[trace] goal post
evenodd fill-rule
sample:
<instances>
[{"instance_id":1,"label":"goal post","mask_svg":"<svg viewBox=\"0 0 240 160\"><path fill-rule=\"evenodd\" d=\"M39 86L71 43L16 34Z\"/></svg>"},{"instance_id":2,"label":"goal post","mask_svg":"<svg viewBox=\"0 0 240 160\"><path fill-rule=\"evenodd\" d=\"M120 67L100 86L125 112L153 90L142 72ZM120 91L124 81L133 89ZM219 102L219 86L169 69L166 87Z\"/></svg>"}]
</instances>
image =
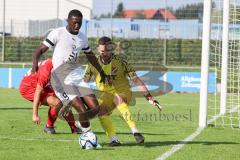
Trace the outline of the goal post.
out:
<instances>
[{"instance_id":1,"label":"goal post","mask_svg":"<svg viewBox=\"0 0 240 160\"><path fill-rule=\"evenodd\" d=\"M199 127L206 127L207 123L207 116L208 96L208 81L209 65L210 45L211 25L211 9L212 1L210 0L204 0L204 5L203 22L203 26L202 45L202 49L201 68L201 78L200 93L200 97L199 116Z\"/></svg>"},{"instance_id":2,"label":"goal post","mask_svg":"<svg viewBox=\"0 0 240 160\"><path fill-rule=\"evenodd\" d=\"M236 128L240 129L240 2L236 0L220 0L214 1L204 0L203 28L202 43L201 81L199 111L199 127L205 127L209 124L216 126L228 127L229 126L234 129ZM213 94L208 92L208 86L213 84L209 84L208 81L209 70L214 71L215 73L217 85L215 87L217 91Z\"/></svg>"},{"instance_id":3,"label":"goal post","mask_svg":"<svg viewBox=\"0 0 240 160\"><path fill-rule=\"evenodd\" d=\"M223 3L223 22L222 39L222 57L221 80L221 90L220 107L220 114L222 114L222 115L226 113L226 107L227 101L226 103L227 91L227 86L228 62L229 41L229 0L224 0Z\"/></svg>"}]
</instances>

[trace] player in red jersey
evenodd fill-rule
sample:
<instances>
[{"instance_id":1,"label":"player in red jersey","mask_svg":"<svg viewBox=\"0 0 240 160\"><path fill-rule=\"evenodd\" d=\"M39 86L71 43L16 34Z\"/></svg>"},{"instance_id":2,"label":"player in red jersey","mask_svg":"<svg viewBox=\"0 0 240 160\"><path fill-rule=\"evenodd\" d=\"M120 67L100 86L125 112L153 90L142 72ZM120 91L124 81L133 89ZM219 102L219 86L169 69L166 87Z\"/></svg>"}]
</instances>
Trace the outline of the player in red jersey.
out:
<instances>
[{"instance_id":1,"label":"player in red jersey","mask_svg":"<svg viewBox=\"0 0 240 160\"><path fill-rule=\"evenodd\" d=\"M54 92L49 83L52 66L52 62L51 59L48 59L43 61L39 62L38 66L39 68L38 72L32 74L31 70L29 70L22 80L20 85L19 90L22 96L26 99L33 102L33 114L32 119L34 123L39 124L40 124L40 118L38 114L38 107L41 105L45 105L49 106L47 123L45 129L44 127L44 132L51 134L55 134L54 123L57 118L58 113L62 106L62 105L61 101L57 98ZM72 133L79 133L79 129L75 126L74 117L71 111L70 110L69 114L63 114L63 116L67 121L71 129Z\"/></svg>"}]
</instances>

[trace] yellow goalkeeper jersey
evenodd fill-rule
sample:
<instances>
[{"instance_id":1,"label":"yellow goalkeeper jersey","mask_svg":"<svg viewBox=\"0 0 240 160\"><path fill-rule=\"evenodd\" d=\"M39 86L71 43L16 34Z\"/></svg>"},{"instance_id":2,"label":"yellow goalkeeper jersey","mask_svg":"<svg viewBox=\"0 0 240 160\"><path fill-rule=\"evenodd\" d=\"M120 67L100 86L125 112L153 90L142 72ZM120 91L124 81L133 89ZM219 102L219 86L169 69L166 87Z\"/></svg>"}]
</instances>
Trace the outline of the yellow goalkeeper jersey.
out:
<instances>
[{"instance_id":1,"label":"yellow goalkeeper jersey","mask_svg":"<svg viewBox=\"0 0 240 160\"><path fill-rule=\"evenodd\" d=\"M130 78L136 75L135 71L132 66L128 63L121 57L117 55L113 55L112 60L107 64L103 64L99 57L98 56L98 61L100 64L105 73L106 74L111 76L112 84L113 82L112 86L107 85L100 81L101 78L99 73L96 69L95 67L90 64L87 66L86 71L84 77L85 79L89 80L94 77L96 82L96 84L100 91L108 91L121 92L125 90L129 90L131 89L128 78L129 76Z\"/></svg>"}]
</instances>

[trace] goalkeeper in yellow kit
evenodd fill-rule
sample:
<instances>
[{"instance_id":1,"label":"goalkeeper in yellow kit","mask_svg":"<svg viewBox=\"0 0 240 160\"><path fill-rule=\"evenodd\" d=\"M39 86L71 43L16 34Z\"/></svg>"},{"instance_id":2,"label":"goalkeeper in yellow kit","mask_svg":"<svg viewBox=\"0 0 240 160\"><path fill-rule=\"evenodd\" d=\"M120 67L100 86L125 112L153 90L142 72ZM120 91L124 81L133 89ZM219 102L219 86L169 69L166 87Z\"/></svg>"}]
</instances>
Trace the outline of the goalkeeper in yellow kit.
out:
<instances>
[{"instance_id":1,"label":"goalkeeper in yellow kit","mask_svg":"<svg viewBox=\"0 0 240 160\"><path fill-rule=\"evenodd\" d=\"M144 143L144 138L138 130L134 121L132 120L130 111L128 105L131 99L132 95L131 87L129 83L128 77L138 86L140 90L147 99L152 105L160 107L159 103L155 100L153 98L148 90L142 81L138 77L135 72L132 66L127 63L124 59L117 55L113 53L114 46L111 39L107 37L101 37L98 42L98 47L99 55L98 60L102 68L107 75L111 77L112 85L108 85L100 82L100 76L98 71L90 63L88 66L85 73L84 77L85 81L89 82L93 76L94 77L98 88L102 93L100 97L98 97L100 108L99 118L102 126L106 133L109 137L112 145L119 145L121 144L117 138L115 129L112 123L110 115L113 109L117 108L130 128L135 138L137 143Z\"/></svg>"}]
</instances>

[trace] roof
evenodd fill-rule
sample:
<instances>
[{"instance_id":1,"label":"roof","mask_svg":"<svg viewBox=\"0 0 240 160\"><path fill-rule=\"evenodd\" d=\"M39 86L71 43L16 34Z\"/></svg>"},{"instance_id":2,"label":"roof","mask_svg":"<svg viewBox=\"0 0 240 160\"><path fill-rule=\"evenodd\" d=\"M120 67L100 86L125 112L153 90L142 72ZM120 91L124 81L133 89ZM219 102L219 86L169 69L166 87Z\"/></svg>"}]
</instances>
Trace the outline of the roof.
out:
<instances>
[{"instance_id":1,"label":"roof","mask_svg":"<svg viewBox=\"0 0 240 160\"><path fill-rule=\"evenodd\" d=\"M147 20L148 19L154 19L154 15L155 17L158 13L160 14L162 18L158 18L161 19L176 19L175 15L170 11L165 9L158 9L160 10L152 9L147 9L145 10L125 10L124 9L123 14L125 18L136 18L137 14L144 14Z\"/></svg>"},{"instance_id":2,"label":"roof","mask_svg":"<svg viewBox=\"0 0 240 160\"><path fill-rule=\"evenodd\" d=\"M147 19L152 19L152 16L153 18L156 13L157 15L157 10L151 9L147 9L149 10L143 10L144 14Z\"/></svg>"},{"instance_id":3,"label":"roof","mask_svg":"<svg viewBox=\"0 0 240 160\"><path fill-rule=\"evenodd\" d=\"M176 16L170 11L166 9L160 9L159 11L162 16L167 18L168 19L176 19Z\"/></svg>"}]
</instances>

